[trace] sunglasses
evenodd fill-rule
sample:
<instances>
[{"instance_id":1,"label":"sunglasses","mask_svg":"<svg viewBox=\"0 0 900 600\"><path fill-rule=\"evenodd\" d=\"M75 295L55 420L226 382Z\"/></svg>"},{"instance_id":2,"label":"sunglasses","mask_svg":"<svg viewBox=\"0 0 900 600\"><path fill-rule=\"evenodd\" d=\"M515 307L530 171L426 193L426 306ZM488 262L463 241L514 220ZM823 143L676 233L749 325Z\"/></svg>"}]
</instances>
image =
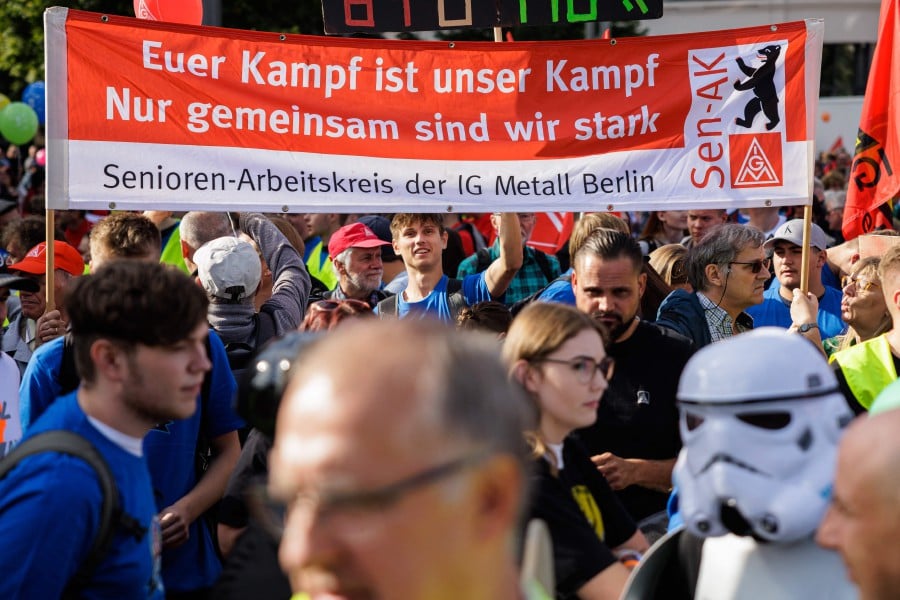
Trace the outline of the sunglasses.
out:
<instances>
[{"instance_id":1,"label":"sunglasses","mask_svg":"<svg viewBox=\"0 0 900 600\"><path fill-rule=\"evenodd\" d=\"M768 271L771 263L770 259L766 258L748 262L734 261L728 262L729 266L734 264L750 266L750 269L753 274L758 274L764 269Z\"/></svg>"},{"instance_id":2,"label":"sunglasses","mask_svg":"<svg viewBox=\"0 0 900 600\"><path fill-rule=\"evenodd\" d=\"M851 285L854 285L856 292L867 292L874 287L878 285L878 283L867 279L850 276L844 276L841 280L841 287L844 289Z\"/></svg>"}]
</instances>

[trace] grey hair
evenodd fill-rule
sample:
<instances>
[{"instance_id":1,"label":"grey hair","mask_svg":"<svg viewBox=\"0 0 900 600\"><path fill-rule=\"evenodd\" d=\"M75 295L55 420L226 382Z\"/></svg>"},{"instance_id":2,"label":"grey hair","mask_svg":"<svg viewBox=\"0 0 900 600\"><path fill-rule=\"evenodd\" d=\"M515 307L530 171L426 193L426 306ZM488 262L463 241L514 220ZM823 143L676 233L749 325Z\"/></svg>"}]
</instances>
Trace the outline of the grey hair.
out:
<instances>
[{"instance_id":1,"label":"grey hair","mask_svg":"<svg viewBox=\"0 0 900 600\"><path fill-rule=\"evenodd\" d=\"M690 249L688 259L688 279L695 290L701 291L708 290L711 284L706 275L705 269L707 265L713 264L725 267L736 260L737 255L748 247L758 248L765 243L765 235L760 230L752 226L732 223L725 223L714 227L704 236L700 242Z\"/></svg>"},{"instance_id":2,"label":"grey hair","mask_svg":"<svg viewBox=\"0 0 900 600\"><path fill-rule=\"evenodd\" d=\"M347 268L347 264L350 258L353 247L347 247L344 251L340 252L337 256L331 258L331 267L334 272L336 276L340 277L340 274L335 263L339 263L344 266L345 270Z\"/></svg>"},{"instance_id":3,"label":"grey hair","mask_svg":"<svg viewBox=\"0 0 900 600\"><path fill-rule=\"evenodd\" d=\"M227 213L218 212L190 211L183 216L179 228L181 239L196 250L208 242L221 237L235 236L235 232Z\"/></svg>"}]
</instances>

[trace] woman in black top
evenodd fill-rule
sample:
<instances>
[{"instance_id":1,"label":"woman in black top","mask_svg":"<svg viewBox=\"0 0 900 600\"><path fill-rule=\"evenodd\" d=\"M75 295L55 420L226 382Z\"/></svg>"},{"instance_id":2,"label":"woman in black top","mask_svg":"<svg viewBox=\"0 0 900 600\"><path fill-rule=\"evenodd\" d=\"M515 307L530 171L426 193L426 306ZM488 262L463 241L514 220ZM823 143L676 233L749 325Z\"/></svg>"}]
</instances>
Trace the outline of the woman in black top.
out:
<instances>
[{"instance_id":1,"label":"woman in black top","mask_svg":"<svg viewBox=\"0 0 900 600\"><path fill-rule=\"evenodd\" d=\"M630 573L619 559L620 555L634 557L648 548L647 541L618 501L605 479L592 463L587 453L568 433L593 423L614 364L604 350L605 333L593 319L572 307L549 303L533 303L524 309L514 320L504 343L503 354L513 379L522 384L536 402L540 416L537 430L526 434L534 450L536 466L528 519L538 518L546 521L552 536L557 599L617 600Z\"/></svg>"}]
</instances>

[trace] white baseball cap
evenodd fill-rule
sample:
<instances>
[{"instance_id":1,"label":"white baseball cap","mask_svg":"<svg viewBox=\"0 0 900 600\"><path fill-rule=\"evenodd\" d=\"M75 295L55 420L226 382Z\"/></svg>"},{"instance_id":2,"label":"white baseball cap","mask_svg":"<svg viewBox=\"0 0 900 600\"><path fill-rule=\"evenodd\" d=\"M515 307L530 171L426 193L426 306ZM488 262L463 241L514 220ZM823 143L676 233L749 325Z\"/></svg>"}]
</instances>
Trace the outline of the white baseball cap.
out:
<instances>
[{"instance_id":1,"label":"white baseball cap","mask_svg":"<svg viewBox=\"0 0 900 600\"><path fill-rule=\"evenodd\" d=\"M198 266L198 275L205 290L210 296L236 303L253 296L259 284L261 276L261 264L259 255L250 243L231 236L216 238L202 246L195 252L193 262Z\"/></svg>"}]
</instances>

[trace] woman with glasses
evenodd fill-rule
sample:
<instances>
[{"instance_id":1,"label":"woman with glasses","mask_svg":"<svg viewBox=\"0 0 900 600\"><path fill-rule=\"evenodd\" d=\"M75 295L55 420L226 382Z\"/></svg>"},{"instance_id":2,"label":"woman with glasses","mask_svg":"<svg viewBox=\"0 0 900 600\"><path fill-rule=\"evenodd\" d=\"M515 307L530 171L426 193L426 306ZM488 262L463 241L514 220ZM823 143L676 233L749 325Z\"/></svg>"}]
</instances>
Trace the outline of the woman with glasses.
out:
<instances>
[{"instance_id":1,"label":"woman with glasses","mask_svg":"<svg viewBox=\"0 0 900 600\"><path fill-rule=\"evenodd\" d=\"M547 523L552 538L557 598L590 600L619 598L629 573L628 565L633 566L648 547L647 541L617 499L606 480L591 461L586 451L569 434L576 429L591 425L597 417L597 409L614 368L613 360L605 353L605 332L592 318L572 307L551 303L535 303L526 307L513 321L502 351L512 379L521 384L535 401L539 414L537 430L525 432L533 451L536 465L529 519L541 519Z\"/></svg>"},{"instance_id":2,"label":"woman with glasses","mask_svg":"<svg viewBox=\"0 0 900 600\"><path fill-rule=\"evenodd\" d=\"M892 328L892 319L886 305L878 272L881 257L870 257L857 262L850 275L842 279L843 298L841 304L841 318L850 327L845 335L825 339L823 346L828 356L862 342L879 336Z\"/></svg>"}]
</instances>

